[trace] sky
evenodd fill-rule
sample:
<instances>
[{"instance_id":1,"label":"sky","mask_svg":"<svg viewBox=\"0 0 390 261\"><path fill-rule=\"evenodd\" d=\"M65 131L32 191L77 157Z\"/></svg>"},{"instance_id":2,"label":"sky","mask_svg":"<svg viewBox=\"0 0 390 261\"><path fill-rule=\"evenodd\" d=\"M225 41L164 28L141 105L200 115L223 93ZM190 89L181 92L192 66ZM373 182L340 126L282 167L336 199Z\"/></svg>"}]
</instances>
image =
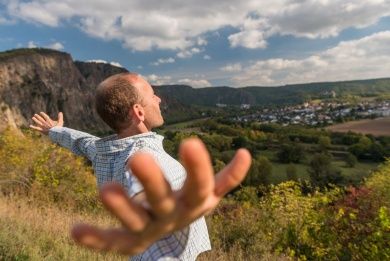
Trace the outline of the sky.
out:
<instances>
[{"instance_id":1,"label":"sky","mask_svg":"<svg viewBox=\"0 0 390 261\"><path fill-rule=\"evenodd\" d=\"M336 81L390 77L390 0L240 0L189 0L185 1L173 0L110 0L64 0L60 1L42 0L0 0L0 51L21 48L46 47L70 53L74 60L84 61L105 62L139 73L154 85L171 84L185 84L197 88L216 86L242 87L247 86L277 86L289 84L329 81Z\"/></svg>"}]
</instances>

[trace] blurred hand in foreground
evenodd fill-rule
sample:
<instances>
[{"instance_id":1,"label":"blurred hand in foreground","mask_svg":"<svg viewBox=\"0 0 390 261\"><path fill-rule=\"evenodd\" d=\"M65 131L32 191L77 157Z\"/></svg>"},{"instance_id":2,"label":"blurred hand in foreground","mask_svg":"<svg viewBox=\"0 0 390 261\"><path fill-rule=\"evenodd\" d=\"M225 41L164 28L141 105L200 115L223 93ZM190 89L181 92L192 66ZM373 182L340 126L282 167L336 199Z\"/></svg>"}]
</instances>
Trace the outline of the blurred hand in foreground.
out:
<instances>
[{"instance_id":1,"label":"blurred hand in foreground","mask_svg":"<svg viewBox=\"0 0 390 261\"><path fill-rule=\"evenodd\" d=\"M251 156L246 149L239 149L230 163L215 176L213 170L209 154L205 146L199 139L191 138L182 142L179 153L181 161L187 172L187 178L182 188L177 191L172 191L161 170L150 155L143 153L138 153L128 160L128 166L144 187L144 191L130 199L126 192L119 184L111 183L104 185L100 191L100 196L103 203L108 210L123 224L122 228L101 229L88 224L79 224L73 227L72 236L78 244L97 250L117 252L123 254L134 255L145 251L149 246L162 237L187 226L216 207L225 194L240 184L246 175L251 163Z\"/></svg>"}]
</instances>

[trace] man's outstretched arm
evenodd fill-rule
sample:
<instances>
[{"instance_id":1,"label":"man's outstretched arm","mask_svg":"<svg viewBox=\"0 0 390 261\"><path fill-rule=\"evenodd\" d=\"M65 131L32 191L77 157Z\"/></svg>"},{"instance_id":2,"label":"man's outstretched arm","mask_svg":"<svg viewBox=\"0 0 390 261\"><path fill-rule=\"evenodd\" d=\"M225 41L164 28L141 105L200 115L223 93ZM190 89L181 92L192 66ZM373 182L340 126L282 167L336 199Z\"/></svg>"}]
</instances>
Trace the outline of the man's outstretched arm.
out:
<instances>
[{"instance_id":1,"label":"man's outstretched arm","mask_svg":"<svg viewBox=\"0 0 390 261\"><path fill-rule=\"evenodd\" d=\"M72 129L64 127L63 115L61 111L58 114L58 120L54 120L49 117L46 113L40 112L39 114L35 114L32 118L34 124L30 125L30 128L38 131L43 134L48 135L53 142L57 143L61 146L66 148L70 150L74 153L78 155L82 155L93 161L96 153L95 141L99 139L99 138L90 134Z\"/></svg>"},{"instance_id":2,"label":"man's outstretched arm","mask_svg":"<svg viewBox=\"0 0 390 261\"><path fill-rule=\"evenodd\" d=\"M80 224L75 226L72 231L72 236L79 244L96 250L111 251L132 255L145 251L148 247L163 236L186 227L200 217L214 209L226 193L238 185L244 179L251 163L251 157L248 151L244 149L238 150L231 162L215 176L214 175L209 155L203 143L198 139L191 138L181 144L179 153L182 163L187 171L187 178L181 190L177 191L172 191L159 168L150 155L146 154L135 154L129 161L128 165L134 174L143 185L146 198L146 204L141 204L134 200L129 198L123 188L117 184L106 184L100 191L101 200L108 210L123 223L123 228L102 229L86 224Z\"/></svg>"}]
</instances>

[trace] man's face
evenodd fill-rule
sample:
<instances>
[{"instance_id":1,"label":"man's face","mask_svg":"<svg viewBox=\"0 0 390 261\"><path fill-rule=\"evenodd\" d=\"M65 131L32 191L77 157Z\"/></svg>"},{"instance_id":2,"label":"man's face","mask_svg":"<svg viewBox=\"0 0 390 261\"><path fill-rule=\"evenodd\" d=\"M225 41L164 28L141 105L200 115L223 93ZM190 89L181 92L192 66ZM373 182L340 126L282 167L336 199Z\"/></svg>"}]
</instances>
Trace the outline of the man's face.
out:
<instances>
[{"instance_id":1,"label":"man's face","mask_svg":"<svg viewBox=\"0 0 390 261\"><path fill-rule=\"evenodd\" d=\"M147 81L142 78L138 76L138 78L134 85L137 89L139 94L140 104L144 107L145 117L144 123L149 131L153 128L161 126L164 122L160 109L160 105L161 99L154 93L153 89Z\"/></svg>"}]
</instances>

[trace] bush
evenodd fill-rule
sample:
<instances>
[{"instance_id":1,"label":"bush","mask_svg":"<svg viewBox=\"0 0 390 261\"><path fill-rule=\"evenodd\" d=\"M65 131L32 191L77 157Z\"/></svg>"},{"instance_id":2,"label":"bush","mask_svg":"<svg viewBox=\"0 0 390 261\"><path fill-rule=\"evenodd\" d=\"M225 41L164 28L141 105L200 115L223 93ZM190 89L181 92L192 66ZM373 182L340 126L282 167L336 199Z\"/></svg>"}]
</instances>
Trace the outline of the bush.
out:
<instances>
[{"instance_id":1,"label":"bush","mask_svg":"<svg viewBox=\"0 0 390 261\"><path fill-rule=\"evenodd\" d=\"M288 180L297 181L297 170L295 166L291 164L286 167L286 175Z\"/></svg>"},{"instance_id":2,"label":"bush","mask_svg":"<svg viewBox=\"0 0 390 261\"><path fill-rule=\"evenodd\" d=\"M351 168L355 166L357 163L358 162L356 156L350 153L348 153L345 159L346 165Z\"/></svg>"},{"instance_id":3,"label":"bush","mask_svg":"<svg viewBox=\"0 0 390 261\"><path fill-rule=\"evenodd\" d=\"M312 158L309 163L309 167L307 170L310 176L311 183L315 186L322 188L327 187L331 184L336 184L336 185L340 184L343 180L343 178L341 174L341 170L332 166L330 161L332 160L331 156L325 153L316 153Z\"/></svg>"},{"instance_id":4,"label":"bush","mask_svg":"<svg viewBox=\"0 0 390 261\"><path fill-rule=\"evenodd\" d=\"M300 144L296 143L293 143L289 144L283 144L280 149L277 155L278 158L281 163L298 163L302 161L304 159L305 155L305 151L304 147Z\"/></svg>"},{"instance_id":5,"label":"bush","mask_svg":"<svg viewBox=\"0 0 390 261\"><path fill-rule=\"evenodd\" d=\"M9 194L14 193L28 195L38 201L57 203L64 208L92 210L98 207L97 200L97 192L96 181L91 166L81 157L74 156L72 153L53 144L45 137L41 137L28 131L21 133L8 130L2 133L0 140L0 157L3 161L0 165L0 191L4 194Z\"/></svg>"}]
</instances>

